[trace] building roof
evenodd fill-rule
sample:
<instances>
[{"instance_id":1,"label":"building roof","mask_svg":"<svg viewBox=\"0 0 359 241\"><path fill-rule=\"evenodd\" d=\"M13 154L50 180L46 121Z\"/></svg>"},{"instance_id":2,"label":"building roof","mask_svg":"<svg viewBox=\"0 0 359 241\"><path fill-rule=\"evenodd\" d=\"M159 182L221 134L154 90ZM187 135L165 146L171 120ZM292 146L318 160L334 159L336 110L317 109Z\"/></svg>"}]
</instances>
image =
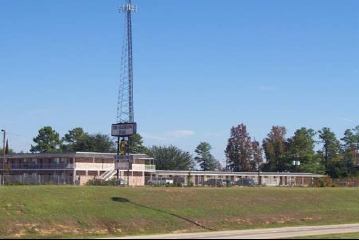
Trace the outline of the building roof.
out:
<instances>
[{"instance_id":1,"label":"building roof","mask_svg":"<svg viewBox=\"0 0 359 241\"><path fill-rule=\"evenodd\" d=\"M156 170L155 174L160 175L183 175L187 174L194 175L199 175L218 176L258 176L258 172L231 172L211 171L187 171L167 170ZM302 173L282 172L260 172L260 176L289 176L310 177L323 177L325 176L320 174L306 173Z\"/></svg>"},{"instance_id":2,"label":"building roof","mask_svg":"<svg viewBox=\"0 0 359 241\"><path fill-rule=\"evenodd\" d=\"M7 158L44 158L63 157L67 157L71 158L76 157L90 157L109 158L113 158L117 154L115 153L110 153L90 152L62 152L50 153L46 152L44 153L22 153L8 154L4 156ZM131 159L153 159L145 154L130 154Z\"/></svg>"}]
</instances>

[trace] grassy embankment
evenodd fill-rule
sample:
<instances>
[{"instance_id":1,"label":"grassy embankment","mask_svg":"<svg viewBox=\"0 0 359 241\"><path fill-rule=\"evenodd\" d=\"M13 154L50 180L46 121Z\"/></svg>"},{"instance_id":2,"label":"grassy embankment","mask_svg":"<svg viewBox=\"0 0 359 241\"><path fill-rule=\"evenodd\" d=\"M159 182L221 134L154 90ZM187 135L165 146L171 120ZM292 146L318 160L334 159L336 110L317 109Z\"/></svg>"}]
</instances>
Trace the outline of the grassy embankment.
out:
<instances>
[{"instance_id":1,"label":"grassy embankment","mask_svg":"<svg viewBox=\"0 0 359 241\"><path fill-rule=\"evenodd\" d=\"M180 188L148 187L128 188L92 186L87 187L71 186L0 186L0 238L79 238L102 237L178 232L210 231L303 225L338 224L358 222L359 212L359 190L355 188L284 188L280 187L272 188L243 188L239 187L221 188Z\"/></svg>"}]
</instances>

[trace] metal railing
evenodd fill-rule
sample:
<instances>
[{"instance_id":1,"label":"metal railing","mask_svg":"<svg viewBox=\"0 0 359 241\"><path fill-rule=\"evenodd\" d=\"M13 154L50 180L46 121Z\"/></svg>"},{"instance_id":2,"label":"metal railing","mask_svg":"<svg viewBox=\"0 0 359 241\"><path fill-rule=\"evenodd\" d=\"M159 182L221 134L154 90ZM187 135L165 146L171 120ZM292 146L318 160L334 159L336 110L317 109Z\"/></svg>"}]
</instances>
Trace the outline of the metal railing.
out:
<instances>
[{"instance_id":1,"label":"metal railing","mask_svg":"<svg viewBox=\"0 0 359 241\"><path fill-rule=\"evenodd\" d=\"M25 164L25 163L23 164L5 164L5 170L10 170L8 169L14 170L18 170L18 169L22 170L26 170L31 169L31 170L36 169L42 169L40 170L47 169L74 169L74 164L61 163L57 164L56 163L50 164L39 164L31 163ZM4 165L0 164L0 169L3 170L3 166Z\"/></svg>"},{"instance_id":2,"label":"metal railing","mask_svg":"<svg viewBox=\"0 0 359 241\"><path fill-rule=\"evenodd\" d=\"M7 185L37 185L42 184L42 185L46 184L53 185L72 185L74 184L73 177L68 175L41 175L39 174L35 176L31 175L26 176L22 175L6 175L2 176L0 174L1 180L4 180L4 184Z\"/></svg>"}]
</instances>

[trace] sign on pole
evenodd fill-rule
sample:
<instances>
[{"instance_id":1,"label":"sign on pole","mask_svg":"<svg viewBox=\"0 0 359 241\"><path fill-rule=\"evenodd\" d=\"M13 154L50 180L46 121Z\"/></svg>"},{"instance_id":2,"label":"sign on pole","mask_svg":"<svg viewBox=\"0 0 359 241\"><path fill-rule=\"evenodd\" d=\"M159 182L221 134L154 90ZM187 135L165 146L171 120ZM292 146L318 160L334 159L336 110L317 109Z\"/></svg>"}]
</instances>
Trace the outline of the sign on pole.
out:
<instances>
[{"instance_id":1,"label":"sign on pole","mask_svg":"<svg viewBox=\"0 0 359 241\"><path fill-rule=\"evenodd\" d=\"M129 168L129 162L127 161L125 162L116 162L115 165L115 169L122 170L128 170Z\"/></svg>"},{"instance_id":2,"label":"sign on pole","mask_svg":"<svg viewBox=\"0 0 359 241\"><path fill-rule=\"evenodd\" d=\"M112 136L124 137L128 137L136 134L137 132L137 126L136 122L132 122L134 123L124 123L112 124L111 133Z\"/></svg>"}]
</instances>

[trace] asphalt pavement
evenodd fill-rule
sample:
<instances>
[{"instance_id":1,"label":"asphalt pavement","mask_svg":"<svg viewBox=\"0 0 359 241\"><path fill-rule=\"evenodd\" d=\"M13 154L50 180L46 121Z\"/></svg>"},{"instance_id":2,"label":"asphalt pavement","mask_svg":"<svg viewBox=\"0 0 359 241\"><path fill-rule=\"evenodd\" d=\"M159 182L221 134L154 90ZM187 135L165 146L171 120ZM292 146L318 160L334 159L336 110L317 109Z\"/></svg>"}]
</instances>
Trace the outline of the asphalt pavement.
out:
<instances>
[{"instance_id":1,"label":"asphalt pavement","mask_svg":"<svg viewBox=\"0 0 359 241\"><path fill-rule=\"evenodd\" d=\"M154 240L163 239L270 239L287 238L304 236L315 235L331 234L346 233L359 232L359 224L345 224L341 225L310 226L287 227L279 228L255 229L247 230L223 231L207 232L185 233L168 234L158 235L132 236L118 237L108 238L111 239L156 239Z\"/></svg>"}]
</instances>

